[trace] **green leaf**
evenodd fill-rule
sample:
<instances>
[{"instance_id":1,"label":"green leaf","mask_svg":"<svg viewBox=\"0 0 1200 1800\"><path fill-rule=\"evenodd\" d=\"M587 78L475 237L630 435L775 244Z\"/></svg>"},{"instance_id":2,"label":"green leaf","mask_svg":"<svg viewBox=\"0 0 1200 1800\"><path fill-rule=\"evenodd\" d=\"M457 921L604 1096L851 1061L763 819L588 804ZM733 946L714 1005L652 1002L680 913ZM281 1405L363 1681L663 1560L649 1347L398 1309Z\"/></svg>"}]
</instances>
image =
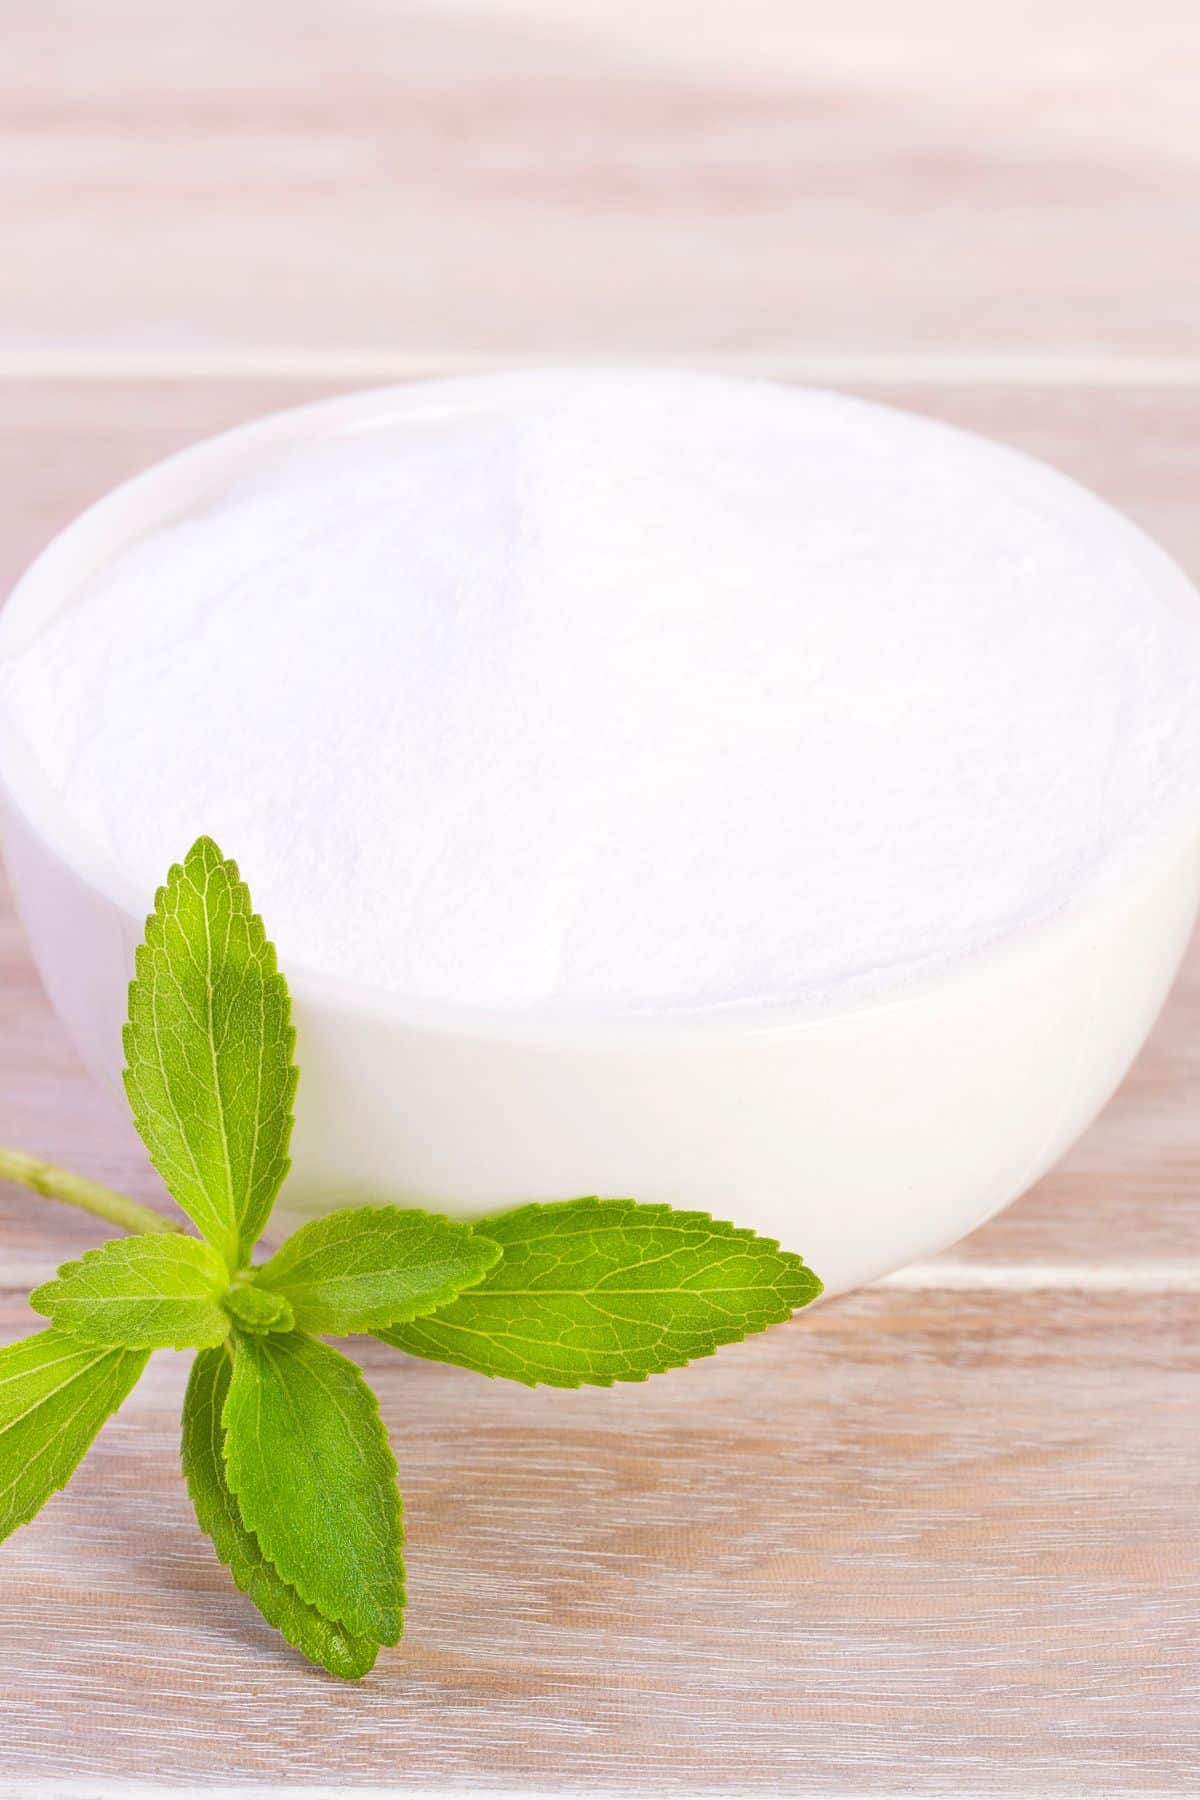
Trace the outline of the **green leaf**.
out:
<instances>
[{"instance_id":1,"label":"green leaf","mask_svg":"<svg viewBox=\"0 0 1200 1800\"><path fill-rule=\"evenodd\" d=\"M0 1541L36 1514L53 1493L65 1486L103 1425L128 1395L145 1367L149 1353L84 1344L54 1326L0 1350Z\"/></svg>"},{"instance_id":2,"label":"green leaf","mask_svg":"<svg viewBox=\"0 0 1200 1800\"><path fill-rule=\"evenodd\" d=\"M351 1633L394 1645L400 1637L404 1604L401 1505L394 1461L373 1395L356 1366L336 1350L298 1332L290 1336L236 1337L232 1380L223 1411L227 1478L244 1522L282 1578L299 1592L302 1599Z\"/></svg>"},{"instance_id":3,"label":"green leaf","mask_svg":"<svg viewBox=\"0 0 1200 1800\"><path fill-rule=\"evenodd\" d=\"M137 958L124 1043L126 1058L125 1085L137 1129L173 1197L234 1270L248 1260L286 1174L296 1078L287 986L238 872L210 839L201 837L159 890Z\"/></svg>"},{"instance_id":4,"label":"green leaf","mask_svg":"<svg viewBox=\"0 0 1200 1800\"><path fill-rule=\"evenodd\" d=\"M297 1327L311 1332L341 1334L370 1331L434 1311L483 1278L503 1254L495 1242L475 1234L471 1226L421 1211L387 1207L346 1209L309 1222L294 1233L252 1278L261 1289L286 1296L293 1308Z\"/></svg>"},{"instance_id":5,"label":"green leaf","mask_svg":"<svg viewBox=\"0 0 1200 1800\"><path fill-rule=\"evenodd\" d=\"M264 1554L256 1537L245 1525L226 1479L222 1414L230 1383L230 1360L223 1348L199 1352L195 1360L183 1408L182 1461L186 1483L200 1526L212 1540L218 1556L230 1571L237 1586L290 1644L314 1662L345 1679L357 1679L373 1668L380 1645L368 1636L355 1636L308 1604L280 1575Z\"/></svg>"},{"instance_id":6,"label":"green leaf","mask_svg":"<svg viewBox=\"0 0 1200 1800\"><path fill-rule=\"evenodd\" d=\"M229 1320L220 1303L229 1278L221 1258L209 1245L194 1238L155 1234L111 1241L60 1268L57 1279L38 1287L30 1297L32 1306L64 1330L89 1343L136 1348L180 1348L219 1344L229 1331Z\"/></svg>"},{"instance_id":7,"label":"green leaf","mask_svg":"<svg viewBox=\"0 0 1200 1800\"><path fill-rule=\"evenodd\" d=\"M225 1295L225 1306L241 1328L255 1335L265 1335L274 1332L291 1332L296 1324L290 1303L285 1297L266 1292L243 1280L238 1280Z\"/></svg>"},{"instance_id":8,"label":"green leaf","mask_svg":"<svg viewBox=\"0 0 1200 1800\"><path fill-rule=\"evenodd\" d=\"M569 1202L530 1205L478 1223L478 1228L503 1246L503 1259L484 1280L439 1314L376 1334L403 1351L526 1383L569 1387L637 1380L674 1368L784 1319L820 1294L821 1283L799 1256L780 1250L775 1242L696 1212L677 1212L665 1205L591 1198Z\"/></svg>"}]
</instances>

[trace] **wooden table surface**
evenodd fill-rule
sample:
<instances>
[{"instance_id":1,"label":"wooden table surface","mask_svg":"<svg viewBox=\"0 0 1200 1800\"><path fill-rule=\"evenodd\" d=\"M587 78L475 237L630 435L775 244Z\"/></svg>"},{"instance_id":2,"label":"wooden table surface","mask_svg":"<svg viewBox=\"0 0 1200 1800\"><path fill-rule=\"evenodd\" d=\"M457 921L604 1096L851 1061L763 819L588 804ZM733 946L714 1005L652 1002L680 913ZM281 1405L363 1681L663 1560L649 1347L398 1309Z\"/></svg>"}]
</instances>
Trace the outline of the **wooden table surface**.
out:
<instances>
[{"instance_id":1,"label":"wooden table surface","mask_svg":"<svg viewBox=\"0 0 1200 1800\"><path fill-rule=\"evenodd\" d=\"M289 1655L232 1588L188 1513L174 1437L187 1358L162 1354L69 1490L0 1551L0 1796L237 1789L241 1791L1000 1796L1200 1793L1200 955L1194 955L1146 1052L1099 1122L1040 1188L949 1254L672 1378L602 1394L530 1393L367 1348L407 1493L412 1601L406 1642L358 1689L336 1684ZM1042 455L1122 505L1200 576L1200 23L1192 0L1062 0L986 9L943 0L612 5L610 0L105 0L1 0L0 584L88 499L165 452L255 413L347 387L497 362L572 356L682 361L823 380L980 428ZM122 1111L86 1078L39 990L7 901L0 901L0 1137L153 1200L158 1187ZM0 1191L0 1333L30 1330L28 1286L99 1236L84 1217Z\"/></svg>"}]
</instances>

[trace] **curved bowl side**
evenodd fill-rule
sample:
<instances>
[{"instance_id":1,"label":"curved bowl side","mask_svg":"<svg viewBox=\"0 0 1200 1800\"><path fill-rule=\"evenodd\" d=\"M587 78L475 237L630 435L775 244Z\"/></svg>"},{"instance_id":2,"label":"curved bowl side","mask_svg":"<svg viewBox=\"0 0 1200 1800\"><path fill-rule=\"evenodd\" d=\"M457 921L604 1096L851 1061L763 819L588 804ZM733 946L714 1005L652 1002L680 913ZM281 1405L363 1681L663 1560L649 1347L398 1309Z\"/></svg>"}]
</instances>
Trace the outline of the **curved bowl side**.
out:
<instances>
[{"instance_id":1,"label":"curved bowl side","mask_svg":"<svg viewBox=\"0 0 1200 1800\"><path fill-rule=\"evenodd\" d=\"M1200 838L1196 832L1107 890L1098 902L1013 942L997 955L868 1009L672 1039L552 1040L426 1027L301 989L295 999L301 1084L283 1221L369 1198L407 1199L470 1217L516 1203L602 1191L703 1209L763 1232L802 1252L836 1294L954 1242L1025 1189L1063 1153L1117 1085L1147 1035L1179 964L1200 902ZM92 1071L119 1094L127 986L143 922L117 906L62 860L0 789L0 827L17 904L48 994Z\"/></svg>"}]
</instances>

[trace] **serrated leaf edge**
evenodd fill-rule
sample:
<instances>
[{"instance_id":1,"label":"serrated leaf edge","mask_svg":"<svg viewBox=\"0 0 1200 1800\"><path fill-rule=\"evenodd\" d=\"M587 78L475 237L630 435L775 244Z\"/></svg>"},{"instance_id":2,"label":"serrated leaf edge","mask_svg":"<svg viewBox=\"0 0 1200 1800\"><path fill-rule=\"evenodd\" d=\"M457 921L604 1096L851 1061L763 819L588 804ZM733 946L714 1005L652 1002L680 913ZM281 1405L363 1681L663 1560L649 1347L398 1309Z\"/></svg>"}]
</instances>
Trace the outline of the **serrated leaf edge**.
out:
<instances>
[{"instance_id":1,"label":"serrated leaf edge","mask_svg":"<svg viewBox=\"0 0 1200 1800\"><path fill-rule=\"evenodd\" d=\"M70 1382L86 1377L93 1377L98 1363L109 1358L117 1359L107 1373L112 1384L111 1401L90 1440L63 1479L49 1488L31 1509L12 1519L0 1538L0 1543L38 1516L50 1498L67 1487L103 1429L124 1403L144 1371L151 1352L124 1347L94 1345L75 1338L52 1324L48 1329L64 1340L74 1343L77 1349L96 1352L95 1361L69 1378ZM139 1361L141 1365L126 1386L115 1380L117 1364L127 1358ZM65 1383L50 1394L41 1396L37 1404L43 1404L70 1383ZM12 1420L4 1427L0 1427L0 1445L6 1430L20 1421ZM77 1414L78 1408L57 1435L72 1423Z\"/></svg>"},{"instance_id":2,"label":"serrated leaf edge","mask_svg":"<svg viewBox=\"0 0 1200 1800\"><path fill-rule=\"evenodd\" d=\"M395 1603L398 1619L396 1636L379 1635L380 1646L395 1647L403 1636L407 1603L406 1577L403 1556L406 1540L404 1521L403 1497L399 1487L399 1470L381 1414L377 1395L354 1360L346 1356L345 1360L353 1366L370 1401L391 1466L393 1481L391 1485L396 1533ZM254 1537L264 1557L285 1585L293 1589L305 1603L327 1620L342 1627L351 1636L375 1637L375 1633L357 1633L341 1618L322 1607L305 1592L304 1586L285 1575L262 1541L257 1530L246 1515L242 1498L236 1487L227 1448L229 1436L222 1413L222 1429L225 1452L224 1465L227 1485L234 1499L246 1530ZM270 1338L256 1338L254 1342L259 1345L270 1344ZM315 1336L311 1332L295 1335Z\"/></svg>"},{"instance_id":3,"label":"serrated leaf edge","mask_svg":"<svg viewBox=\"0 0 1200 1800\"><path fill-rule=\"evenodd\" d=\"M375 1653L364 1667L356 1673L335 1669L312 1655L303 1642L301 1633L270 1617L260 1602L262 1575L259 1568L239 1553L227 1558L222 1552L213 1533L202 1517L191 1478L181 1453L181 1466L185 1484L198 1527L208 1540L219 1563L226 1569L239 1592L252 1603L269 1628L278 1632L285 1642L308 1662L340 1680L350 1681L362 1679L373 1667L381 1644L371 1636L352 1634L341 1621L331 1618L303 1597L297 1588L284 1578L245 1520L237 1497L228 1481L224 1447L225 1434L222 1423L218 1420L221 1439L220 1458L226 1489L247 1536L253 1540L264 1563L268 1564L279 1583L303 1605L353 1642L372 1646Z\"/></svg>"},{"instance_id":4,"label":"serrated leaf edge","mask_svg":"<svg viewBox=\"0 0 1200 1800\"><path fill-rule=\"evenodd\" d=\"M738 1226L702 1210L684 1210L675 1208L666 1202L642 1202L626 1197L585 1196L574 1200L529 1203L472 1221L475 1230L486 1235L487 1227L526 1213L545 1214L568 1208L621 1208L624 1213L667 1215L682 1227L715 1226L734 1240L751 1240L776 1254L794 1274L803 1272L813 1289L803 1301L799 1301L790 1309L795 1312L824 1292L824 1284L804 1260L801 1253L783 1249L778 1240L757 1232L751 1227ZM785 1322L784 1318L766 1320L767 1324ZM581 1211L579 1217L584 1218L590 1215ZM507 1246L501 1244L502 1251L507 1252Z\"/></svg>"},{"instance_id":5,"label":"serrated leaf edge","mask_svg":"<svg viewBox=\"0 0 1200 1800\"><path fill-rule=\"evenodd\" d=\"M583 1388L611 1388L618 1385L636 1385L663 1374L671 1373L745 1342L749 1337L763 1335L776 1326L787 1323L806 1301L748 1326L740 1336L727 1338L687 1357L672 1358L643 1373L582 1377L570 1381L481 1370L454 1363L435 1353L426 1354L405 1343L396 1343L383 1330L372 1333L379 1341L404 1353L448 1366L463 1367L466 1373L482 1376L491 1381L512 1381L529 1388L551 1387L565 1391L576 1391ZM443 1329L448 1322L441 1320ZM419 1325L420 1320L409 1322Z\"/></svg>"},{"instance_id":6,"label":"serrated leaf edge","mask_svg":"<svg viewBox=\"0 0 1200 1800\"><path fill-rule=\"evenodd\" d=\"M417 1212L434 1223L462 1229L473 1243L485 1246L495 1252L485 1267L460 1282L447 1281L442 1288L397 1312L389 1310L386 1317L372 1318L373 1308L357 1316L363 1321L352 1326L305 1323L299 1314L297 1329L319 1337L327 1332L338 1335L373 1335L378 1329L411 1322L448 1305L486 1279L503 1259L504 1247L479 1230L479 1223L453 1219L448 1215L431 1213L422 1208L409 1208L389 1204L346 1208L304 1222L276 1250L268 1262L249 1271L251 1282L266 1292L287 1297L295 1309L294 1289L284 1280L272 1286L260 1278L293 1240L311 1227L322 1225L329 1219L356 1214L393 1214L401 1216ZM358 1279L353 1274L330 1281L331 1287L339 1279L349 1282Z\"/></svg>"},{"instance_id":7,"label":"serrated leaf edge","mask_svg":"<svg viewBox=\"0 0 1200 1800\"><path fill-rule=\"evenodd\" d=\"M227 1319L220 1334L200 1343L191 1335L148 1346L114 1342L89 1336L86 1330L76 1326L54 1326L65 1335L72 1336L82 1345L135 1351L161 1349L181 1350L214 1348L220 1344L228 1334L229 1327ZM30 1307L54 1324L54 1313L45 1311L45 1305L55 1288L89 1263L105 1259L109 1243L128 1243L131 1239L114 1239L85 1251L78 1257L58 1267L55 1277L33 1289L29 1296ZM181 1241L198 1244L211 1252L221 1265L220 1253L207 1239L188 1237ZM212 1297L214 1308L220 1313L224 1284L215 1287ZM163 1301L177 1297L180 1304L201 1304L196 1296L175 1297L163 1296Z\"/></svg>"},{"instance_id":8,"label":"serrated leaf edge","mask_svg":"<svg viewBox=\"0 0 1200 1800\"><path fill-rule=\"evenodd\" d=\"M792 1262L798 1263L807 1268L800 1253L783 1249L779 1241L747 1226L740 1226L700 1209L679 1209L666 1202L644 1202L628 1196L586 1195L564 1200L524 1202L517 1206L472 1220L473 1229L486 1234L488 1228L526 1214L545 1215L578 1208L580 1218L588 1216L583 1209L620 1209L625 1213L632 1211L640 1215L668 1216L682 1227L717 1226L724 1232L742 1240L751 1239Z\"/></svg>"},{"instance_id":9,"label":"serrated leaf edge","mask_svg":"<svg viewBox=\"0 0 1200 1800\"><path fill-rule=\"evenodd\" d=\"M825 1286L799 1253L782 1249L779 1241L698 1210L678 1210L666 1202L640 1202L630 1197L589 1195L566 1201L532 1202L475 1220L474 1228L486 1236L487 1228L524 1214L545 1214L568 1208L578 1209L581 1220L595 1215L583 1209L620 1209L621 1213L668 1215L683 1227L718 1226L730 1239L752 1240L781 1257L793 1277L803 1275L806 1290L801 1297L764 1311L760 1319L755 1313L743 1332L690 1356L667 1359L657 1368L638 1374L620 1374L559 1380L471 1369L467 1372L482 1375L487 1379L513 1381L530 1389L546 1386L574 1392L584 1387L611 1388L619 1384L638 1385L657 1375L673 1372L785 1322L821 1295ZM380 1341L407 1354L425 1355L407 1344L396 1344L382 1328L372 1333ZM435 1321L444 1329L467 1331L442 1318ZM447 1359L432 1353L425 1359L445 1363ZM419 1320L394 1322L419 1325ZM483 1332L470 1334L486 1338Z\"/></svg>"},{"instance_id":10,"label":"serrated leaf edge","mask_svg":"<svg viewBox=\"0 0 1200 1800\"><path fill-rule=\"evenodd\" d=\"M275 1631L308 1662L340 1680L352 1681L362 1679L372 1668L382 1646L381 1642L365 1634L353 1634L340 1620L332 1619L306 1600L292 1584L285 1582L276 1567L262 1550L261 1543L242 1521L249 1536L253 1537L265 1562L269 1564L280 1583L294 1595L299 1603L316 1613L351 1642L371 1646L375 1652L370 1661L360 1672L352 1673L336 1669L312 1656L304 1643L300 1632L270 1618L263 1608L256 1591L262 1580L261 1571L240 1557L227 1562L216 1549L215 1542L206 1531L218 1559L227 1570L236 1587L255 1607L266 1624Z\"/></svg>"},{"instance_id":11,"label":"serrated leaf edge","mask_svg":"<svg viewBox=\"0 0 1200 1800\"><path fill-rule=\"evenodd\" d=\"M165 950L165 912L173 882L190 881L189 865L196 856L213 857L227 875L234 898L244 904L248 935L255 953L264 952L263 982L282 994L287 1022L284 1035L289 1077L285 1102L288 1123L287 1142L294 1127L294 1106L299 1074L295 1061L296 1032L291 1016L290 990L279 967L276 947L268 935L261 915L254 908L248 885L242 880L237 862L224 856L214 839L204 834L194 841L183 860L169 866L166 880L156 888L152 908L146 918L142 941L135 950L135 974L128 987L127 1021L122 1030L122 1047L126 1061L121 1081L134 1125L153 1165L180 1210L193 1217L175 1195L169 1164L165 1168L146 1135L147 1113L136 1100L130 1043L133 1028L131 1014L134 990L153 976L152 953ZM268 1220L292 1166L290 1154L286 1150L281 1160L274 1195L252 1237L248 1237L242 1219L235 1217L228 1228L228 1242L217 1242L192 1218L199 1232L223 1258L231 1273L245 1266ZM205 1188L198 1169L193 1165L193 1177L199 1187Z\"/></svg>"}]
</instances>

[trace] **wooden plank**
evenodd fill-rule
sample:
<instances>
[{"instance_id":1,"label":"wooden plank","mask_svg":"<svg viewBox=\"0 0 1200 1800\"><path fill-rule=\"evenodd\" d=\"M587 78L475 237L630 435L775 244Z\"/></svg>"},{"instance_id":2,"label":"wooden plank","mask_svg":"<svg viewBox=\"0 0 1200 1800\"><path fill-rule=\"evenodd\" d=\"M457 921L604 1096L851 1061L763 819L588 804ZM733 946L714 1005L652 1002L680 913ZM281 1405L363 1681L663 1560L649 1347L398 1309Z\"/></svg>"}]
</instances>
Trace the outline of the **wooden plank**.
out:
<instances>
[{"instance_id":1,"label":"wooden plank","mask_svg":"<svg viewBox=\"0 0 1200 1800\"><path fill-rule=\"evenodd\" d=\"M373 1782L399 1792L431 1783L653 1793L989 1795L1191 1791L1200 1745L1195 1629L1200 1600L1200 1549L1192 1506L1200 1471L1196 1301L1018 1297L999 1310L987 1296L873 1294L846 1300L678 1375L605 1393L532 1392L404 1358L366 1340L356 1340L394 1439L406 1492L412 1603L407 1640L360 1689L339 1686L282 1650L217 1567L189 1515L176 1464L176 1419L187 1358L163 1354L70 1489L4 1547L0 1617L0 1778L99 1777L171 1781ZM0 1304L0 1334L27 1328L21 1304Z\"/></svg>"},{"instance_id":2,"label":"wooden plank","mask_svg":"<svg viewBox=\"0 0 1200 1800\"><path fill-rule=\"evenodd\" d=\"M1068 1158L1034 1192L960 1246L955 1259L990 1265L1196 1262L1200 1240L1200 1154L1195 1133L1200 1102L1200 951L1194 954L1147 1050L1116 1099ZM121 387L41 383L0 385L0 476L8 501L0 527L0 583L6 585L51 532L108 486L185 443L256 414L329 392L325 385L275 381L202 385L162 383ZM1052 461L1129 511L1200 575L1200 388L1105 391L913 387L863 390L1005 438ZM93 1090L44 1003L10 912L0 909L0 1137L79 1167L94 1176L152 1199L156 1185L119 1104ZM55 1217L52 1223L0 1196L0 1216L11 1220L5 1243L10 1268L36 1271L89 1242L87 1225Z\"/></svg>"},{"instance_id":3,"label":"wooden plank","mask_svg":"<svg viewBox=\"0 0 1200 1800\"><path fill-rule=\"evenodd\" d=\"M617 9L598 0L501 0L451 6L208 1L166 9L150 0L110 0L99 31L72 0L7 10L0 91L5 177L0 198L0 343L9 347L401 346L409 349L668 354L809 346L957 350L1070 346L1192 356L1200 349L1200 244L1194 209L1200 149L1195 10L1176 0L1131 6L1048 0L1027 23L935 0L904 7L864 0L813 21L782 0L694 12L673 0Z\"/></svg>"},{"instance_id":4,"label":"wooden plank","mask_svg":"<svg viewBox=\"0 0 1200 1800\"><path fill-rule=\"evenodd\" d=\"M1200 1739L1195 1633L1198 1610L1196 1297L1183 1284L1197 1242L1196 1053L1200 958L1195 956L1146 1055L1102 1120L1040 1189L955 1251L943 1280L1030 1274L1030 1260L1130 1281L1130 1292L877 1291L848 1299L683 1375L607 1395L528 1393L364 1348L398 1452L408 1504L413 1602L408 1641L362 1689L344 1689L293 1660L229 1586L190 1519L173 1448L186 1358L162 1356L70 1490L0 1552L0 1779L24 1800L70 1782L160 1780L177 1789L226 1782L677 1793L1060 1795L1191 1792ZM110 482L203 433L314 392L307 384L0 386L0 474L10 498L0 530L2 574ZM1197 570L1200 392L953 389L882 392L1041 451L1127 506ZM158 1186L117 1103L92 1088L40 994L9 907L0 903L0 1134L151 1199ZM7 1189L0 1210L0 1338L33 1328L22 1292L46 1268L98 1239L92 1222ZM1132 1278L1152 1257L1180 1292L1137 1293Z\"/></svg>"}]
</instances>

